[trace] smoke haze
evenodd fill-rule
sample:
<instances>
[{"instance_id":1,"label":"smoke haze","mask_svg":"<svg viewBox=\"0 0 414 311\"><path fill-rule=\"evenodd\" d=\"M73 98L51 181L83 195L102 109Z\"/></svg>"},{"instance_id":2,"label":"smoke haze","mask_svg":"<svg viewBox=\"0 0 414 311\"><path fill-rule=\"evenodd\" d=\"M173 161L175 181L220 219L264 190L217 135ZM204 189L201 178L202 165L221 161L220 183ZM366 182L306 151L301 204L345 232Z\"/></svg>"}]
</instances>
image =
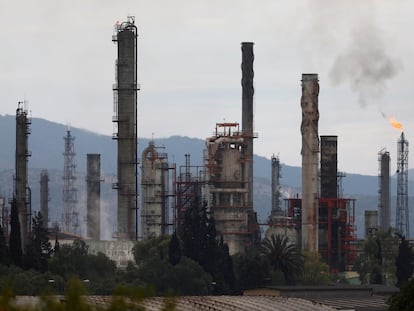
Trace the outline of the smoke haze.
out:
<instances>
[{"instance_id":1,"label":"smoke haze","mask_svg":"<svg viewBox=\"0 0 414 311\"><path fill-rule=\"evenodd\" d=\"M401 67L399 60L395 59L388 55L385 43L381 35L381 31L373 24L365 25L355 27L351 33L351 39L350 46L336 58L329 73L332 82L336 85L348 85L358 94L360 106L365 106L370 102L381 97L385 91L387 81L395 77Z\"/></svg>"}]
</instances>

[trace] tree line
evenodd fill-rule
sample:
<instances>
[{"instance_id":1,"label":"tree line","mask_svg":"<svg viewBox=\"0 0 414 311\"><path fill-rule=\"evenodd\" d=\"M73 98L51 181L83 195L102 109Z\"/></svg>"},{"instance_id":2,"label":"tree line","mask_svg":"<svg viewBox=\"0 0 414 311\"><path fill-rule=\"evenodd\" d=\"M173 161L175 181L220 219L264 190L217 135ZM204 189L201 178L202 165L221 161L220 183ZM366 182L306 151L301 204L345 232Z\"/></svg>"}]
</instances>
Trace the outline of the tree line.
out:
<instances>
[{"instance_id":1,"label":"tree line","mask_svg":"<svg viewBox=\"0 0 414 311\"><path fill-rule=\"evenodd\" d=\"M119 285L131 287L152 287L156 295L204 295L241 294L243 290L269 285L326 285L332 282L338 283L338 276L329 274L329 266L322 262L318 253L302 253L286 236L274 235L262 240L260 244L244 253L230 256L228 248L222 237L216 232L214 219L207 209L206 204L197 198L189 209L185 211L180 230L169 236L137 242L133 248L134 262L130 262L125 269L117 269L116 264L102 253L94 255L88 253L88 248L84 241L76 240L70 245L60 245L56 238L53 246L49 239L50 234L43 224L42 213L36 213L32 220L32 231L23 255L21 246L19 226L15 202L12 202L10 239L6 241L2 228L0 228L0 289L12 284L16 294L39 295L45 288L60 294L65 291L68 281L74 277L82 281L90 294L99 295L111 295ZM394 240L388 241L379 234L366 241L364 255L358 259L356 267L363 283L382 282L381 277L389 277L394 272L397 286L403 285L412 275L412 253L407 241L402 237L391 236ZM388 259L383 259L390 249L389 245L399 245L399 250ZM393 266L397 268L386 274L382 269Z\"/></svg>"}]
</instances>

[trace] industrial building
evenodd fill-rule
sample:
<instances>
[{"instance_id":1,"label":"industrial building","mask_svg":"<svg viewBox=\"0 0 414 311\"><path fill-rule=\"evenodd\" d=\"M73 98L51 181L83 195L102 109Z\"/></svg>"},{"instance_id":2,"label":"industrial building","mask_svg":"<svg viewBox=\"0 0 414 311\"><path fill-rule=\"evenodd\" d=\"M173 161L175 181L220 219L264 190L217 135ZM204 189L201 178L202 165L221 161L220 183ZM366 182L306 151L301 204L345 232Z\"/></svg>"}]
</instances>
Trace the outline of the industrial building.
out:
<instances>
[{"instance_id":1,"label":"industrial building","mask_svg":"<svg viewBox=\"0 0 414 311\"><path fill-rule=\"evenodd\" d=\"M239 128L239 123L218 123L216 126L215 134L206 140L206 191L209 203L209 208L214 217L218 234L223 237L224 242L228 244L230 254L243 253L254 244L257 234L257 221L250 198L249 191L249 164L252 160L248 158L245 151L246 145L245 137Z\"/></svg>"},{"instance_id":2,"label":"industrial building","mask_svg":"<svg viewBox=\"0 0 414 311\"><path fill-rule=\"evenodd\" d=\"M334 191L333 196L326 197L316 196L317 216L316 224L317 230L315 235L306 239L318 239L318 248L316 251L321 255L321 259L329 265L331 272L337 272L350 271L357 255L355 246L356 236L356 229L354 225L355 217L355 199L349 198L345 198L335 195L338 192ZM296 240L299 243L304 240L303 235L306 234L306 226L302 225L304 208L302 199L298 197L285 199L285 208L287 219L287 225L289 229L293 228L297 231L290 235L298 234L302 238ZM333 176L322 176L323 169L321 167L321 193L327 194L337 188L339 183L336 179L333 184L322 181L325 178L331 179ZM323 189L323 185L326 185L332 189ZM327 165L336 166L336 163L331 163ZM327 159L323 155L321 158Z\"/></svg>"},{"instance_id":3,"label":"industrial building","mask_svg":"<svg viewBox=\"0 0 414 311\"><path fill-rule=\"evenodd\" d=\"M154 238L167 235L169 232L169 227L170 223L169 219L170 195L170 170L171 168L168 163L168 154L160 151L165 148L155 146L154 141L150 141L148 146L142 151L141 166L142 171L141 178L141 223L142 239Z\"/></svg>"},{"instance_id":4,"label":"industrial building","mask_svg":"<svg viewBox=\"0 0 414 311\"><path fill-rule=\"evenodd\" d=\"M114 236L118 239L129 239L136 240L138 232L138 185L137 130L137 92L139 88L137 81L137 37L138 35L134 17L129 16L126 22L118 23L115 26L115 33L112 38L112 41L117 44L117 55L115 84L113 85L114 99L114 114L113 118L114 126L114 131L113 138L117 140L117 181L112 187L117 190L117 231Z\"/></svg>"},{"instance_id":5,"label":"industrial building","mask_svg":"<svg viewBox=\"0 0 414 311\"><path fill-rule=\"evenodd\" d=\"M253 130L254 119L253 112L253 97L254 93L253 80L254 75L253 68L254 55L252 42L242 42L241 46L242 54L242 78L241 82L242 88L242 127L237 123L217 123L213 136L206 139L205 161L206 179L206 196L208 203L208 207L215 219L217 234L223 236L224 242L228 245L230 254L243 253L254 245L259 239L259 232L256 213L253 208L253 139L258 137Z\"/></svg>"}]
</instances>

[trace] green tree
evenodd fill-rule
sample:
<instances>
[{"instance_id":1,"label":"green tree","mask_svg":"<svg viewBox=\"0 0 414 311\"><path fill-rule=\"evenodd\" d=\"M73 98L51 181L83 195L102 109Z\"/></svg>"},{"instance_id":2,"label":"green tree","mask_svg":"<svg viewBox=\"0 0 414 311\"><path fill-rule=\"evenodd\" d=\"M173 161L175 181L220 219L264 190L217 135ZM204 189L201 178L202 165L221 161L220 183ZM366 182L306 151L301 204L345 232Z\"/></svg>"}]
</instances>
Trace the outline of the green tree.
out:
<instances>
[{"instance_id":1,"label":"green tree","mask_svg":"<svg viewBox=\"0 0 414 311\"><path fill-rule=\"evenodd\" d=\"M150 239L137 242L134 246L132 250L136 264L140 266L146 262L152 260L156 257L161 259L161 260L167 257L169 244L171 239L168 237L157 237L159 238Z\"/></svg>"},{"instance_id":2,"label":"green tree","mask_svg":"<svg viewBox=\"0 0 414 311\"><path fill-rule=\"evenodd\" d=\"M196 197L193 202L192 206L186 210L180 234L180 239L182 242L183 252L184 256L188 257L199 263L205 271L212 275L215 286L215 293L220 294L230 294L234 289L235 280L232 262L227 245L217 239L214 219L207 211L207 203L201 201L200 197Z\"/></svg>"},{"instance_id":3,"label":"green tree","mask_svg":"<svg viewBox=\"0 0 414 311\"><path fill-rule=\"evenodd\" d=\"M5 265L9 265L11 262L11 260L9 251L3 229L0 225L0 264Z\"/></svg>"},{"instance_id":4,"label":"green tree","mask_svg":"<svg viewBox=\"0 0 414 311\"><path fill-rule=\"evenodd\" d=\"M392 231L389 230L385 232L381 231L376 232L375 235L369 236L364 243L364 253L359 256L356 261L354 267L355 271L357 271L362 284L380 284L395 285L395 260L398 251L397 247L398 243L398 237L394 235Z\"/></svg>"},{"instance_id":5,"label":"green tree","mask_svg":"<svg viewBox=\"0 0 414 311\"><path fill-rule=\"evenodd\" d=\"M411 277L413 273L413 253L408 241L402 235L398 235L400 239L398 255L395 262L396 268L396 275L397 281L396 286L400 287L404 283L408 281Z\"/></svg>"},{"instance_id":6,"label":"green tree","mask_svg":"<svg viewBox=\"0 0 414 311\"><path fill-rule=\"evenodd\" d=\"M180 245L178 237L176 233L176 231L175 230L171 238L168 248L168 254L169 262L174 266L179 263L181 256L181 252Z\"/></svg>"},{"instance_id":7,"label":"green tree","mask_svg":"<svg viewBox=\"0 0 414 311\"><path fill-rule=\"evenodd\" d=\"M272 234L270 237L263 240L261 246L261 252L269 262L274 271L280 271L283 273L284 279L287 285L294 285L298 276L302 273L304 264L303 257L294 244L290 244L286 236L276 235Z\"/></svg>"},{"instance_id":8,"label":"green tree","mask_svg":"<svg viewBox=\"0 0 414 311\"><path fill-rule=\"evenodd\" d=\"M302 274L300 278L300 283L304 285L328 285L329 281L329 266L325 263L322 262L320 254L315 252L304 252L304 266Z\"/></svg>"},{"instance_id":9,"label":"green tree","mask_svg":"<svg viewBox=\"0 0 414 311\"><path fill-rule=\"evenodd\" d=\"M14 197L11 204L10 224L11 228L10 231L9 248L12 261L15 265L21 267L23 262L22 244L21 239L21 232L19 220L18 215L17 201Z\"/></svg>"},{"instance_id":10,"label":"green tree","mask_svg":"<svg viewBox=\"0 0 414 311\"><path fill-rule=\"evenodd\" d=\"M35 215L32 220L32 234L30 238L26 247L26 252L24 256L24 265L26 269L34 269L39 271L44 272L48 270L48 260L50 259L52 252L52 247L48 235L49 234L47 229L44 225L43 218L40 212L34 214Z\"/></svg>"},{"instance_id":11,"label":"green tree","mask_svg":"<svg viewBox=\"0 0 414 311\"><path fill-rule=\"evenodd\" d=\"M266 258L263 256L261 256L257 251L253 250L252 251L244 254L239 253L232 256L235 274L237 292L240 292L246 289L256 288L261 286L268 285L270 278L269 264Z\"/></svg>"},{"instance_id":12,"label":"green tree","mask_svg":"<svg viewBox=\"0 0 414 311\"><path fill-rule=\"evenodd\" d=\"M402 284L400 288L400 291L394 294L389 298L387 302L390 306L388 310L393 311L410 311L414 310L414 279L411 279L411 280Z\"/></svg>"}]
</instances>

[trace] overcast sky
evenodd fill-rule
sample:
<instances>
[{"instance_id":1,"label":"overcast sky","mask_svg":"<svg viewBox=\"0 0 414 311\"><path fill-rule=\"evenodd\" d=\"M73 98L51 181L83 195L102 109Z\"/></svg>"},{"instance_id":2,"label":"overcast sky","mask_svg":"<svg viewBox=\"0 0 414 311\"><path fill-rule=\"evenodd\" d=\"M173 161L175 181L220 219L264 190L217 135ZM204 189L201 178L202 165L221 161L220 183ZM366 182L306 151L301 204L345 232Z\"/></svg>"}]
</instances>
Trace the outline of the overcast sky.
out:
<instances>
[{"instance_id":1,"label":"overcast sky","mask_svg":"<svg viewBox=\"0 0 414 311\"><path fill-rule=\"evenodd\" d=\"M391 154L391 175L396 171L397 144L401 132L390 125L389 118L393 117L402 124L407 141L414 142L413 87L414 66L412 32L414 28L414 2L407 0L342 0L248 1L240 0L110 1L106 0L36 1L18 1L0 1L0 34L1 38L0 67L0 114L15 114L18 101L27 99L32 116L108 135L112 134L113 97L112 90L115 69L116 47L111 40L115 23L125 21L128 15L134 15L139 34L138 49L138 77L141 89L138 94L138 136L160 138L179 135L204 139L212 134L217 122L241 122L241 41L254 41L255 130L260 136L255 141L255 153L269 158L276 153L283 164L297 166L301 164L300 105L302 73L318 73L320 82L319 107L319 135L338 135L338 168L342 172L378 175L378 152L385 147ZM412 167L413 147L408 165Z\"/></svg>"}]
</instances>

